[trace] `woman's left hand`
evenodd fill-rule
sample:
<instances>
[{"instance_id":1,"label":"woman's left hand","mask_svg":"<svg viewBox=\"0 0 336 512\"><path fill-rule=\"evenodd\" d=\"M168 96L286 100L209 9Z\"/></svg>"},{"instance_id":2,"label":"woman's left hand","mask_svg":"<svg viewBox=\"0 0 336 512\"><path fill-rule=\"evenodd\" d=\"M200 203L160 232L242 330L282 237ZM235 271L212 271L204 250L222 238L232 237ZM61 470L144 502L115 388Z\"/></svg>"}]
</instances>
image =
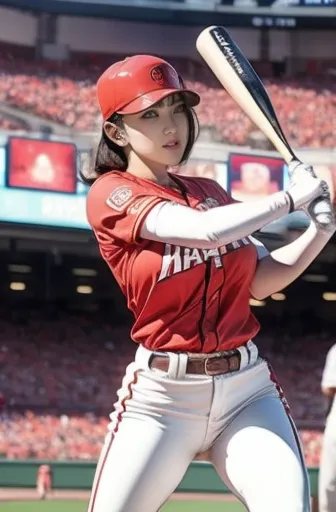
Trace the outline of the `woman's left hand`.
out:
<instances>
[{"instance_id":1,"label":"woman's left hand","mask_svg":"<svg viewBox=\"0 0 336 512\"><path fill-rule=\"evenodd\" d=\"M335 211L334 207L331 202L330 191L327 184L324 180L323 183L324 193L318 198L314 199L310 204L303 209L306 213L312 220L320 231L328 233L335 232L336 228ZM318 220L318 216L322 213L325 215L332 216L332 221L324 226L322 226Z\"/></svg>"},{"instance_id":2,"label":"woman's left hand","mask_svg":"<svg viewBox=\"0 0 336 512\"><path fill-rule=\"evenodd\" d=\"M324 181L322 181L323 187L323 192L321 196L313 200L309 205L302 208L302 209L312 220L321 232L322 231L329 233L336 230L335 212L331 200L330 192L328 184ZM317 176L313 167L297 161L293 161L288 165L289 170L290 180L294 184L296 180L296 176L301 175L302 172L305 172L312 177L316 178ZM323 225L319 222L317 217L322 214L328 216L332 215L332 222L329 224Z\"/></svg>"}]
</instances>

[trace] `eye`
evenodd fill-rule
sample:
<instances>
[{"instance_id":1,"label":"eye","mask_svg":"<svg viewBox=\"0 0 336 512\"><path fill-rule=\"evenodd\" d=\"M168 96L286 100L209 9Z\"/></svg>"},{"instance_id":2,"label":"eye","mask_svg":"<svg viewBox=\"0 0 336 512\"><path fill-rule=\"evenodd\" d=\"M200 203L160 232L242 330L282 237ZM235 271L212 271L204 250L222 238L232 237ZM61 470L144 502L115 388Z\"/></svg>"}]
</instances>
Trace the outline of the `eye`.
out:
<instances>
[{"instance_id":1,"label":"eye","mask_svg":"<svg viewBox=\"0 0 336 512\"><path fill-rule=\"evenodd\" d=\"M186 107L185 103L180 103L179 106L178 104L174 110L174 113L182 113L186 111Z\"/></svg>"},{"instance_id":2,"label":"eye","mask_svg":"<svg viewBox=\"0 0 336 512\"><path fill-rule=\"evenodd\" d=\"M158 115L156 111L154 110L149 110L145 112L141 117L141 118L145 118L145 119L158 117Z\"/></svg>"}]
</instances>

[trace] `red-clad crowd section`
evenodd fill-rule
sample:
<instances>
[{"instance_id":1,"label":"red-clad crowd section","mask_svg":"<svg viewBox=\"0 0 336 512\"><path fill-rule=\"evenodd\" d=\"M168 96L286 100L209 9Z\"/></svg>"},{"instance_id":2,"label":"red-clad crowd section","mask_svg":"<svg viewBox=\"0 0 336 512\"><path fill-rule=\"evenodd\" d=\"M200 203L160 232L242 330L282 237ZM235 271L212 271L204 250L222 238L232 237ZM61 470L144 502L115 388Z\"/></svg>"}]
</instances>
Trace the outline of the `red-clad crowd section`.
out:
<instances>
[{"instance_id":1,"label":"red-clad crowd section","mask_svg":"<svg viewBox=\"0 0 336 512\"><path fill-rule=\"evenodd\" d=\"M37 62L17 57L9 59L8 52L0 52L0 101L5 104L82 131L95 131L99 119L94 85L98 76L107 64L115 61L120 56L112 56L94 64L87 58L82 57L60 65L49 61ZM336 114L336 82L334 77L325 73L320 76L315 75L286 78L269 78L264 80L279 118L292 144L297 147L332 148L336 146L335 118ZM197 109L201 125L216 127L218 137L225 142L237 145L249 145L252 135L256 128L223 89L203 68L199 69L180 59L172 62L186 79L186 85L201 94L202 102ZM19 122L0 115L0 126L7 129L27 129Z\"/></svg>"}]
</instances>

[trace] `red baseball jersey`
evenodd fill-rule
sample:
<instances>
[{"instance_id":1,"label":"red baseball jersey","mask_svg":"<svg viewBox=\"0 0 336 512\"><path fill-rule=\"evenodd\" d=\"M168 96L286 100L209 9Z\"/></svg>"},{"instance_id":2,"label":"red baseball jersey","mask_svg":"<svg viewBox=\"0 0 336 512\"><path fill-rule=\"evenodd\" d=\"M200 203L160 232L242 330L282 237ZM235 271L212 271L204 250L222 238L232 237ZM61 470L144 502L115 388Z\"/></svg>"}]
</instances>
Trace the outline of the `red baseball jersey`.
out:
<instances>
[{"instance_id":1,"label":"red baseball jersey","mask_svg":"<svg viewBox=\"0 0 336 512\"><path fill-rule=\"evenodd\" d=\"M146 179L139 178L129 173L112 171L101 176L90 189L87 200L87 215L99 244L100 251L127 299L128 306L136 318L131 333L132 339L151 350L164 351L212 352L232 349L244 343L257 334L260 325L249 308L250 286L257 264L257 249L249 238L244 238L216 249L193 249L142 239L140 235L141 227L149 211L161 201L171 200L203 211L218 206L234 202L217 183L209 179L171 175L181 190L169 189Z\"/></svg>"}]
</instances>

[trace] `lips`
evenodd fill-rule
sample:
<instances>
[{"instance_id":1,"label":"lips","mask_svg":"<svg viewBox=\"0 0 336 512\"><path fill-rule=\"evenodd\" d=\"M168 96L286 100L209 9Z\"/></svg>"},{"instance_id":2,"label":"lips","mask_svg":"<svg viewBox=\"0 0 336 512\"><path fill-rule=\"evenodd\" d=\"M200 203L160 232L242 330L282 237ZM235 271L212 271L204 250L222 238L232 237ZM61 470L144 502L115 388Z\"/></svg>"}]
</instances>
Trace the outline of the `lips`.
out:
<instances>
[{"instance_id":1,"label":"lips","mask_svg":"<svg viewBox=\"0 0 336 512\"><path fill-rule=\"evenodd\" d=\"M172 140L166 143L163 147L167 149L174 149L178 147L180 143L179 142L177 139L172 139Z\"/></svg>"}]
</instances>

